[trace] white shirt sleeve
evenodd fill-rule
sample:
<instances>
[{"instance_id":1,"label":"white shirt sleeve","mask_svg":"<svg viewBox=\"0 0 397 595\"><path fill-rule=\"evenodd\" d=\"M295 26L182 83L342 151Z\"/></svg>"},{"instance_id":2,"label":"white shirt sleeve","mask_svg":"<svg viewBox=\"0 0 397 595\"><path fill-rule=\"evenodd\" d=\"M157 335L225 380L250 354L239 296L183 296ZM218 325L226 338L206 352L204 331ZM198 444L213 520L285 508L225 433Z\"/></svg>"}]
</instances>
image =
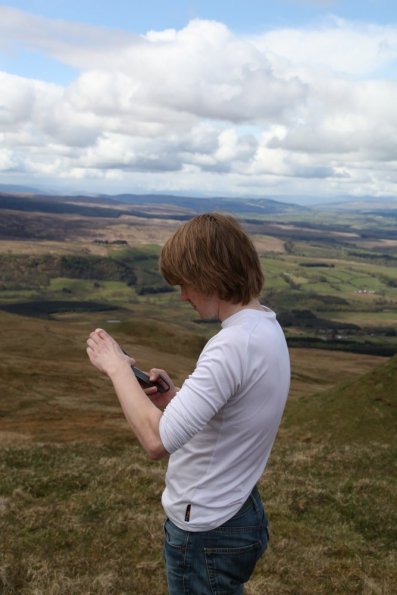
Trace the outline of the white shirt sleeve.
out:
<instances>
[{"instance_id":1,"label":"white shirt sleeve","mask_svg":"<svg viewBox=\"0 0 397 595\"><path fill-rule=\"evenodd\" d=\"M160 436L166 450L171 454L180 448L205 426L240 388L244 369L244 339L237 342L229 335L233 334L232 329L223 329L208 342L200 356L195 370L184 383L179 391L166 408L160 422Z\"/></svg>"}]
</instances>

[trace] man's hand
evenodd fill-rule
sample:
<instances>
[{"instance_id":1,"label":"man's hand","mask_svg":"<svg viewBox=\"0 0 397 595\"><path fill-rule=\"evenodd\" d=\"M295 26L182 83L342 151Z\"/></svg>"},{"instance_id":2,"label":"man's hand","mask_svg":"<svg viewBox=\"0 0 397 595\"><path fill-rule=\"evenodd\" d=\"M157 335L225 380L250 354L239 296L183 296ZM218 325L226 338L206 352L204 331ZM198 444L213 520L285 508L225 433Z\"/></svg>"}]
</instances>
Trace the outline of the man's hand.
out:
<instances>
[{"instance_id":1,"label":"man's hand","mask_svg":"<svg viewBox=\"0 0 397 595\"><path fill-rule=\"evenodd\" d=\"M125 354L116 341L104 330L99 328L91 333L87 341L87 353L91 362L97 369L111 377L128 364L128 366L135 365L135 360L129 356Z\"/></svg>"},{"instance_id":2,"label":"man's hand","mask_svg":"<svg viewBox=\"0 0 397 595\"><path fill-rule=\"evenodd\" d=\"M165 386L168 384L169 390L163 393L159 392L156 387L152 387L144 390L145 392L151 400L160 410L164 410L168 404L176 394L177 390L174 384L169 376L165 370L154 368L152 368L149 373L150 380L156 382Z\"/></svg>"}]
</instances>

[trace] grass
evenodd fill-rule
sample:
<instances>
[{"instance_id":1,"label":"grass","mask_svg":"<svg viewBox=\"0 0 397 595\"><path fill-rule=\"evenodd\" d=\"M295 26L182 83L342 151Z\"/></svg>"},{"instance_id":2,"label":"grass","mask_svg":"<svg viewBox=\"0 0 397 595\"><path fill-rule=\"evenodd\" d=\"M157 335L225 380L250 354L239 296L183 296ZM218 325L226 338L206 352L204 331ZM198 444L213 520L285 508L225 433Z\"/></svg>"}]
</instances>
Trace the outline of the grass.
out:
<instances>
[{"instance_id":1,"label":"grass","mask_svg":"<svg viewBox=\"0 0 397 595\"><path fill-rule=\"evenodd\" d=\"M0 593L7 595L57 594L61 595L114 594L166 595L162 552L163 513L160 502L166 464L148 461L127 427L109 383L90 366L85 355L85 339L90 329L107 322L94 314L76 314L68 320L41 320L0 313L4 339L0 348L0 373L3 387L0 409L0 532L2 544L0 563ZM378 399L381 389L392 395L395 368L383 358L300 349L291 351L293 375L291 395L270 463L260 485L271 523L271 543L247 589L248 595L355 593L392 593L396 578L393 510L397 490L390 470L396 461L390 417L379 417L378 408L393 409ZM199 347L188 330L179 337L185 355L174 355L178 325L173 328L174 337L167 345L165 327L153 320L148 327L138 325L140 317L108 326L145 369L155 362L169 370L179 383L192 368ZM357 425L357 439L337 432L341 419L349 429L365 413L362 426ZM371 415L380 419L375 435L369 434ZM375 400L365 401L366 387ZM375 373L381 364L391 371ZM380 378L384 378L383 389L379 388Z\"/></svg>"},{"instance_id":2,"label":"grass","mask_svg":"<svg viewBox=\"0 0 397 595\"><path fill-rule=\"evenodd\" d=\"M89 294L91 300L101 301L105 301L122 304L132 300L135 296L135 290L127 286L127 284L119 281L95 281L84 279L74 279L57 277L50 280L49 286L46 290L46 296L50 299L65 299L66 296L70 299L86 299Z\"/></svg>"},{"instance_id":3,"label":"grass","mask_svg":"<svg viewBox=\"0 0 397 595\"><path fill-rule=\"evenodd\" d=\"M389 445L396 456L395 445L391 439L397 424L397 356L394 356L378 367L362 376L355 381L339 382L337 386L331 390L324 392L319 396L315 394L305 396L299 402L299 406L292 404L292 411L287 418L290 424L299 428L299 432L311 432L315 430L314 424L319 425L325 430L324 438L331 437L335 443L363 443L370 442L379 445Z\"/></svg>"},{"instance_id":4,"label":"grass","mask_svg":"<svg viewBox=\"0 0 397 595\"><path fill-rule=\"evenodd\" d=\"M318 432L295 443L288 439L288 433L284 430L280 434L267 472L261 484L273 530L270 551L262 561L252 582L252 593L288 594L371 593L393 594L396 579L395 520L395 507L396 487L390 479L386 465L395 463L395 457L384 448L374 448L373 444L336 444L324 441Z\"/></svg>"},{"instance_id":5,"label":"grass","mask_svg":"<svg viewBox=\"0 0 397 595\"><path fill-rule=\"evenodd\" d=\"M302 292L302 302L306 291L316 291L330 295L335 294L349 297L353 293L361 289L371 290L377 293L383 293L391 299L397 300L397 275L394 267L376 266L366 263L358 263L347 260L322 259L321 255L309 259L294 255L279 255L275 257L263 256L261 260L266 276L266 285L269 290L287 290L291 280ZM305 267L306 262L323 262L335 265L331 268Z\"/></svg>"},{"instance_id":6,"label":"grass","mask_svg":"<svg viewBox=\"0 0 397 595\"><path fill-rule=\"evenodd\" d=\"M139 447L127 440L104 446L88 444L36 445L1 450L1 529L5 547L0 570L2 593L9 595L17 593L103 594L114 593L166 594L161 544L163 515L159 502L163 484L163 464L147 462ZM269 550L259 563L247 590L248 595L304 593L377 593L392 594L396 578L393 503L396 493L381 471L367 476L368 469L381 469L391 463L391 457L380 450L322 444L315 440L300 443L293 448L285 432L281 431L267 472L260 485L271 523L271 538Z\"/></svg>"},{"instance_id":7,"label":"grass","mask_svg":"<svg viewBox=\"0 0 397 595\"><path fill-rule=\"evenodd\" d=\"M87 445L38 446L1 450L2 486L1 504L2 510L1 528L6 540L6 557L1 569L4 593L139 593L143 594L166 593L161 548L163 515L159 503L163 482L163 465L148 463L139 448L133 444L120 442L109 446ZM268 553L260 562L248 590L249 594L280 593L393 593L395 574L393 507L395 492L380 472L365 478L367 469L381 469L392 462L390 455L383 458L384 452L358 446L349 448L306 441L293 451L285 433L281 432L268 471L260 485L271 521L271 543ZM378 508L377 501L387 505Z\"/></svg>"},{"instance_id":8,"label":"grass","mask_svg":"<svg viewBox=\"0 0 397 595\"><path fill-rule=\"evenodd\" d=\"M396 421L397 358L395 357L356 380L325 392L290 401L269 467L262 484L270 515L276 527L274 548L263 562L263 575L252 582L258 593L369 593L394 594L397 575L397 516L396 445L394 440ZM282 567L277 573L268 570L280 559Z\"/></svg>"},{"instance_id":9,"label":"grass","mask_svg":"<svg viewBox=\"0 0 397 595\"><path fill-rule=\"evenodd\" d=\"M120 443L113 445L37 445L27 448L1 450L2 496L1 531L5 541L5 557L0 569L1 593L66 593L70 594L93 593L164 593L164 573L160 549L162 516L159 504L163 478L158 465L148 465L141 451L132 441Z\"/></svg>"},{"instance_id":10,"label":"grass","mask_svg":"<svg viewBox=\"0 0 397 595\"><path fill-rule=\"evenodd\" d=\"M396 314L392 309L388 310L385 308L379 308L377 312L372 309L367 311L363 310L356 312L342 312L326 311L322 312L322 315L327 318L332 318L334 320L339 320L343 322L348 322L362 326L368 326L375 325L379 327L389 327L391 328L395 326Z\"/></svg>"}]
</instances>

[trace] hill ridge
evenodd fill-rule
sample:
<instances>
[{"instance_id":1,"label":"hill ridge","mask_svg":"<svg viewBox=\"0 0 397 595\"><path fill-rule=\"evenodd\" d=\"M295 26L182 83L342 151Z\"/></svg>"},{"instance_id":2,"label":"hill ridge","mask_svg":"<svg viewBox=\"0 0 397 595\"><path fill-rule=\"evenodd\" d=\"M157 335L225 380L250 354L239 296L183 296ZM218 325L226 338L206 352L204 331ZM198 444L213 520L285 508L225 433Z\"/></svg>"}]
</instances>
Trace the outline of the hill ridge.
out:
<instances>
[{"instance_id":1,"label":"hill ridge","mask_svg":"<svg viewBox=\"0 0 397 595\"><path fill-rule=\"evenodd\" d=\"M335 387L326 391L305 396L295 401L289 403L286 414L286 422L288 427L295 428L302 436L309 433L310 438L317 435L323 440L325 435L333 441L346 443L355 442L367 442L376 441L382 443L393 444L397 419L397 354L379 366L355 380Z\"/></svg>"}]
</instances>

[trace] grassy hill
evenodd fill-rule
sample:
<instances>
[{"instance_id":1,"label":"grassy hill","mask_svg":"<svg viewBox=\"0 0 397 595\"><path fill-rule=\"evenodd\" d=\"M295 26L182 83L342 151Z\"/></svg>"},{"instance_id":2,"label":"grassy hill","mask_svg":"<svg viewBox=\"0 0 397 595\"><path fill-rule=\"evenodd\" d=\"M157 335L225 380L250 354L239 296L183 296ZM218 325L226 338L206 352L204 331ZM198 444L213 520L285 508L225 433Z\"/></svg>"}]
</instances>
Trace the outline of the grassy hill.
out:
<instances>
[{"instance_id":1,"label":"grassy hill","mask_svg":"<svg viewBox=\"0 0 397 595\"><path fill-rule=\"evenodd\" d=\"M0 348L0 375L3 392L0 407L0 533L2 541L0 563L0 592L5 595L40 593L62 595L138 593L142 595L166 595L161 545L163 514L160 503L166 464L148 461L127 427L107 379L97 374L85 356L85 339L91 329L98 325L111 329L129 352L139 355L139 364L146 370L153 361L166 368L180 382L192 368L203 337L184 331L180 337L181 348L178 354L178 325L172 326L169 346L164 350L166 326L132 319L115 323L106 322L106 313L75 314L60 320L30 318L0 312L3 339ZM270 463L259 485L271 522L271 544L247 589L247 595L358 593L392 593L397 580L395 558L395 518L396 484L392 470L396 457L394 435L396 360L312 350L292 350L293 374L292 392Z\"/></svg>"},{"instance_id":2,"label":"grassy hill","mask_svg":"<svg viewBox=\"0 0 397 595\"><path fill-rule=\"evenodd\" d=\"M395 446L394 434L397 427L397 355L388 360L382 365L352 382L342 384L331 390L318 395L311 395L303 397L298 402L294 402L289 410L286 423L304 433L318 433L318 428L322 428L326 439L336 444L348 444L361 443L368 444L375 442L391 448ZM329 362L332 366L332 355Z\"/></svg>"}]
</instances>

